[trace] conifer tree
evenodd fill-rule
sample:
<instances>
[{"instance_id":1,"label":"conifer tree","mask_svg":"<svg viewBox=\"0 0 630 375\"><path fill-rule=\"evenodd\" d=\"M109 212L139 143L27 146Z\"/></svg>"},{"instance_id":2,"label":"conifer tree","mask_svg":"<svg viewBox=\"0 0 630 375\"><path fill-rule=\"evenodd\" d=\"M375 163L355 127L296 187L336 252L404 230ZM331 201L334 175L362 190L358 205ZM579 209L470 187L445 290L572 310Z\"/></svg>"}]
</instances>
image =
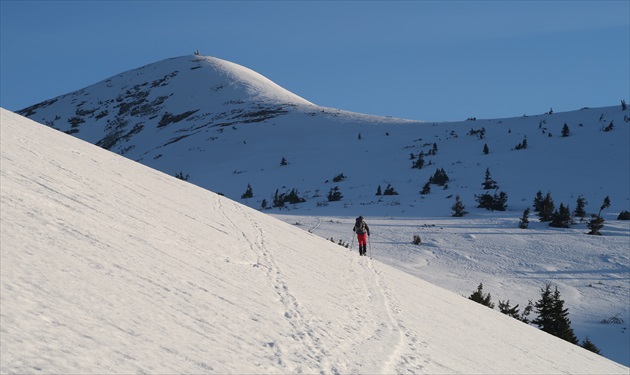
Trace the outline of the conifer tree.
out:
<instances>
[{"instance_id":1,"label":"conifer tree","mask_svg":"<svg viewBox=\"0 0 630 375\"><path fill-rule=\"evenodd\" d=\"M580 195L577 199L576 204L576 208L573 212L574 217L580 217L582 220L586 215L585 207L588 203L582 195Z\"/></svg>"},{"instance_id":2,"label":"conifer tree","mask_svg":"<svg viewBox=\"0 0 630 375\"><path fill-rule=\"evenodd\" d=\"M247 187L246 192L241 195L241 198L244 199L250 198L253 197L253 192L252 188L250 184L248 184Z\"/></svg>"},{"instance_id":3,"label":"conifer tree","mask_svg":"<svg viewBox=\"0 0 630 375\"><path fill-rule=\"evenodd\" d=\"M382 189L380 184L377 189L377 191L375 195L377 196L381 196L382 194Z\"/></svg>"},{"instance_id":4,"label":"conifer tree","mask_svg":"<svg viewBox=\"0 0 630 375\"><path fill-rule=\"evenodd\" d=\"M597 354L601 354L601 352L599 348L591 341L590 340L587 336L580 345L581 347Z\"/></svg>"},{"instance_id":5,"label":"conifer tree","mask_svg":"<svg viewBox=\"0 0 630 375\"><path fill-rule=\"evenodd\" d=\"M529 207L524 210L523 215L519 220L519 228L523 229L527 229L529 224L529 215L530 211Z\"/></svg>"},{"instance_id":6,"label":"conifer tree","mask_svg":"<svg viewBox=\"0 0 630 375\"><path fill-rule=\"evenodd\" d=\"M489 152L489 149L487 144L484 144L483 151L483 152L486 156Z\"/></svg>"},{"instance_id":7,"label":"conifer tree","mask_svg":"<svg viewBox=\"0 0 630 375\"><path fill-rule=\"evenodd\" d=\"M482 183L484 191L485 190L489 190L498 188L497 182L492 179L491 174L489 168L487 168L485 174L485 178L483 183Z\"/></svg>"},{"instance_id":8,"label":"conifer tree","mask_svg":"<svg viewBox=\"0 0 630 375\"><path fill-rule=\"evenodd\" d=\"M562 228L569 228L572 221L571 219L570 210L568 206L565 207L563 203L561 203L559 209L554 212L551 219L549 226L553 227Z\"/></svg>"},{"instance_id":9,"label":"conifer tree","mask_svg":"<svg viewBox=\"0 0 630 375\"><path fill-rule=\"evenodd\" d=\"M543 206L544 198L541 191L539 190L537 193L533 202L534 212L539 212L541 211Z\"/></svg>"},{"instance_id":10,"label":"conifer tree","mask_svg":"<svg viewBox=\"0 0 630 375\"><path fill-rule=\"evenodd\" d=\"M465 211L465 206L462 202L459 195L456 195L456 199L454 205L450 208L454 211L452 215L454 217L462 217L468 213L469 212Z\"/></svg>"},{"instance_id":11,"label":"conifer tree","mask_svg":"<svg viewBox=\"0 0 630 375\"><path fill-rule=\"evenodd\" d=\"M568 126L567 123L565 123L562 128L561 133L562 137L568 137L570 135L570 131Z\"/></svg>"},{"instance_id":12,"label":"conifer tree","mask_svg":"<svg viewBox=\"0 0 630 375\"><path fill-rule=\"evenodd\" d=\"M280 165L282 166L286 166L288 163L285 157L282 157L282 159Z\"/></svg>"},{"instance_id":13,"label":"conifer tree","mask_svg":"<svg viewBox=\"0 0 630 375\"><path fill-rule=\"evenodd\" d=\"M601 235L600 231L603 227L604 220L601 216L601 212L606 208L610 207L610 200L608 196L606 196L602 205L597 215L592 218L587 224L587 226L591 231L587 234L596 235Z\"/></svg>"},{"instance_id":14,"label":"conifer tree","mask_svg":"<svg viewBox=\"0 0 630 375\"><path fill-rule=\"evenodd\" d=\"M398 191L397 193L394 188L390 185L392 184L388 184L388 185L385 190L384 189L383 195L398 195Z\"/></svg>"},{"instance_id":15,"label":"conifer tree","mask_svg":"<svg viewBox=\"0 0 630 375\"><path fill-rule=\"evenodd\" d=\"M425 162L424 160L423 153L420 153L417 158L416 158L412 164L412 168L418 169L422 169L422 166L423 168Z\"/></svg>"},{"instance_id":16,"label":"conifer tree","mask_svg":"<svg viewBox=\"0 0 630 375\"><path fill-rule=\"evenodd\" d=\"M506 301L499 301L498 307L500 312L504 314L520 320L520 316L518 307L520 306L518 304L512 308L509 300Z\"/></svg>"},{"instance_id":17,"label":"conifer tree","mask_svg":"<svg viewBox=\"0 0 630 375\"><path fill-rule=\"evenodd\" d=\"M483 291L483 287L482 283L480 283L476 291L471 294L468 298L469 299L488 307L492 309L494 308L494 303L491 302L491 297L490 293L484 295Z\"/></svg>"},{"instance_id":18,"label":"conifer tree","mask_svg":"<svg viewBox=\"0 0 630 375\"><path fill-rule=\"evenodd\" d=\"M423 187L420 193L420 194L425 195L430 193L431 191L431 184L429 180Z\"/></svg>"},{"instance_id":19,"label":"conifer tree","mask_svg":"<svg viewBox=\"0 0 630 375\"><path fill-rule=\"evenodd\" d=\"M538 315L532 322L538 326L543 331L563 339L577 345L578 341L571 327L571 323L568 317L568 309L564 309L564 302L560 297L560 292L556 286L554 292L551 291L551 284L547 283L544 289L541 289L541 299L537 301L534 306Z\"/></svg>"},{"instance_id":20,"label":"conifer tree","mask_svg":"<svg viewBox=\"0 0 630 375\"><path fill-rule=\"evenodd\" d=\"M341 200L342 197L343 199L343 196L339 190L339 187L335 186L336 187L331 188L327 196L329 202L337 201Z\"/></svg>"},{"instance_id":21,"label":"conifer tree","mask_svg":"<svg viewBox=\"0 0 630 375\"><path fill-rule=\"evenodd\" d=\"M449 180L449 178L443 168L439 169L436 169L436 171L433 176L429 179L430 184L435 184L439 186L444 186Z\"/></svg>"},{"instance_id":22,"label":"conifer tree","mask_svg":"<svg viewBox=\"0 0 630 375\"><path fill-rule=\"evenodd\" d=\"M548 192L542 202L539 213L540 221L543 222L550 221L553 215L554 209L555 211L555 206L552 198L550 192Z\"/></svg>"}]
</instances>

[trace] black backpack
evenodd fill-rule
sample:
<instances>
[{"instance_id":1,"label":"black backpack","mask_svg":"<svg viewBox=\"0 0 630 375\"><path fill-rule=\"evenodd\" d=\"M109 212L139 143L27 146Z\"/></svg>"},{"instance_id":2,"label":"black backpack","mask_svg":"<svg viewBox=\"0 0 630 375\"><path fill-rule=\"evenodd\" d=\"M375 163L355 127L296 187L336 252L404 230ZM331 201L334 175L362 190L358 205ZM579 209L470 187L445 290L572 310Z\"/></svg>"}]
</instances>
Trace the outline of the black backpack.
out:
<instances>
[{"instance_id":1,"label":"black backpack","mask_svg":"<svg viewBox=\"0 0 630 375\"><path fill-rule=\"evenodd\" d=\"M366 233L366 225L364 221L360 219L357 219L355 224L354 231L358 234L362 234Z\"/></svg>"}]
</instances>

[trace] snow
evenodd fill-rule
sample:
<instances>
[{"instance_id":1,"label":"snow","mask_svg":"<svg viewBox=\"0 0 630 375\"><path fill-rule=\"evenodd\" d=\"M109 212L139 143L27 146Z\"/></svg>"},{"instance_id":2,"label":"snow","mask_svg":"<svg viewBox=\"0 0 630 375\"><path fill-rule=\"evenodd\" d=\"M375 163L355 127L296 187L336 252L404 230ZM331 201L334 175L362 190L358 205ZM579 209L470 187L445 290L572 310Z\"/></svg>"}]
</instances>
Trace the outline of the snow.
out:
<instances>
[{"instance_id":1,"label":"snow","mask_svg":"<svg viewBox=\"0 0 630 375\"><path fill-rule=\"evenodd\" d=\"M582 349L464 298L461 294L448 291L390 265L397 258L387 252L413 257L402 268L417 267L430 276L426 264L457 267L459 257L479 259L479 268L470 267L467 272L483 274L489 256L472 249L504 247L532 237L538 242L531 249L562 257L553 244L545 245L551 231L541 226L525 233L513 228L513 216L466 219L368 218L373 233L371 247L374 258L362 257L319 236L332 233L347 239L349 217L316 215L284 216L285 221L301 221L301 226L292 225L211 192L3 110L1 114L1 195L0 372L5 373L496 373L541 373L628 374L628 367ZM605 264L604 292L610 307L597 310L615 314L620 299L627 298L627 256L621 249L628 239L628 225L607 222L605 236L596 238L605 244L607 254L588 259L595 268ZM512 259L512 251L496 262L513 265L513 279L535 277L540 267L535 258ZM592 237L562 234L569 248L583 241L590 250L598 244ZM550 267L546 272L582 279L582 271ZM405 245L406 235L422 230L422 247ZM498 266L487 285L490 292L503 278L505 270ZM476 286L462 281L461 288L471 291ZM457 271L443 276L459 278ZM561 289L568 298L574 291Z\"/></svg>"}]
</instances>

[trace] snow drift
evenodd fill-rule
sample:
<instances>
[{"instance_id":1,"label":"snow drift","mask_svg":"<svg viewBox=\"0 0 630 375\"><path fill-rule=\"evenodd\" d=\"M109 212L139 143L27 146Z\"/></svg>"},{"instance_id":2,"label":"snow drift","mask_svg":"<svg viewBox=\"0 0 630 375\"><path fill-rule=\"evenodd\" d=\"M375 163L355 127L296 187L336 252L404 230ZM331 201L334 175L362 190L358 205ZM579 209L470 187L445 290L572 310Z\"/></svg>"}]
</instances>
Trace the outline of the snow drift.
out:
<instances>
[{"instance_id":1,"label":"snow drift","mask_svg":"<svg viewBox=\"0 0 630 375\"><path fill-rule=\"evenodd\" d=\"M4 373L316 373L628 373L628 368L575 346L379 262L359 257L339 246L225 198L3 110L1 114L1 209L0 370Z\"/></svg>"}]
</instances>

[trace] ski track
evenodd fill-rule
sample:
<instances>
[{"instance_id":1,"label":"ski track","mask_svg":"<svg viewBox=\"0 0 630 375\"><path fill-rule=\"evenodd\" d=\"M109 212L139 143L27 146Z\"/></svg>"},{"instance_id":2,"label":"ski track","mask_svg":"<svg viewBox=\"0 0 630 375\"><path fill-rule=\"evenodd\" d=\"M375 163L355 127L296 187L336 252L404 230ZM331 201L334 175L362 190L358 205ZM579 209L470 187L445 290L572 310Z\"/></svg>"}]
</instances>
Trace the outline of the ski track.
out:
<instances>
[{"instance_id":1,"label":"ski track","mask_svg":"<svg viewBox=\"0 0 630 375\"><path fill-rule=\"evenodd\" d=\"M423 373L426 363L421 360L419 345L427 345L422 343L414 332L406 327L398 317L401 311L392 292L387 287L383 273L374 262L366 257L367 263L363 265L369 270L365 278L366 283L370 283L373 297L379 306L382 306L382 314L385 315L380 326L390 336L387 341L393 343L389 347L393 348L390 353L387 361L382 366L379 373L388 374L395 373L399 374L404 373Z\"/></svg>"},{"instance_id":2,"label":"ski track","mask_svg":"<svg viewBox=\"0 0 630 375\"><path fill-rule=\"evenodd\" d=\"M227 219L236 229L240 231L242 236L249 244L250 249L258 255L258 261L254 266L259 267L264 271L275 291L284 311L284 316L292 329L289 336L301 345L293 348L283 348L281 343L275 343L273 347L279 364L287 366L289 359L284 359L286 350L292 350L291 357L295 356L296 372L312 372L314 368L321 374L339 374L337 367L331 365L329 360L330 352L319 335L317 327L310 324L313 319L301 307L299 301L291 291L273 254L268 248L263 229L242 207L234 206L246 219L252 231L244 231L224 214Z\"/></svg>"}]
</instances>

